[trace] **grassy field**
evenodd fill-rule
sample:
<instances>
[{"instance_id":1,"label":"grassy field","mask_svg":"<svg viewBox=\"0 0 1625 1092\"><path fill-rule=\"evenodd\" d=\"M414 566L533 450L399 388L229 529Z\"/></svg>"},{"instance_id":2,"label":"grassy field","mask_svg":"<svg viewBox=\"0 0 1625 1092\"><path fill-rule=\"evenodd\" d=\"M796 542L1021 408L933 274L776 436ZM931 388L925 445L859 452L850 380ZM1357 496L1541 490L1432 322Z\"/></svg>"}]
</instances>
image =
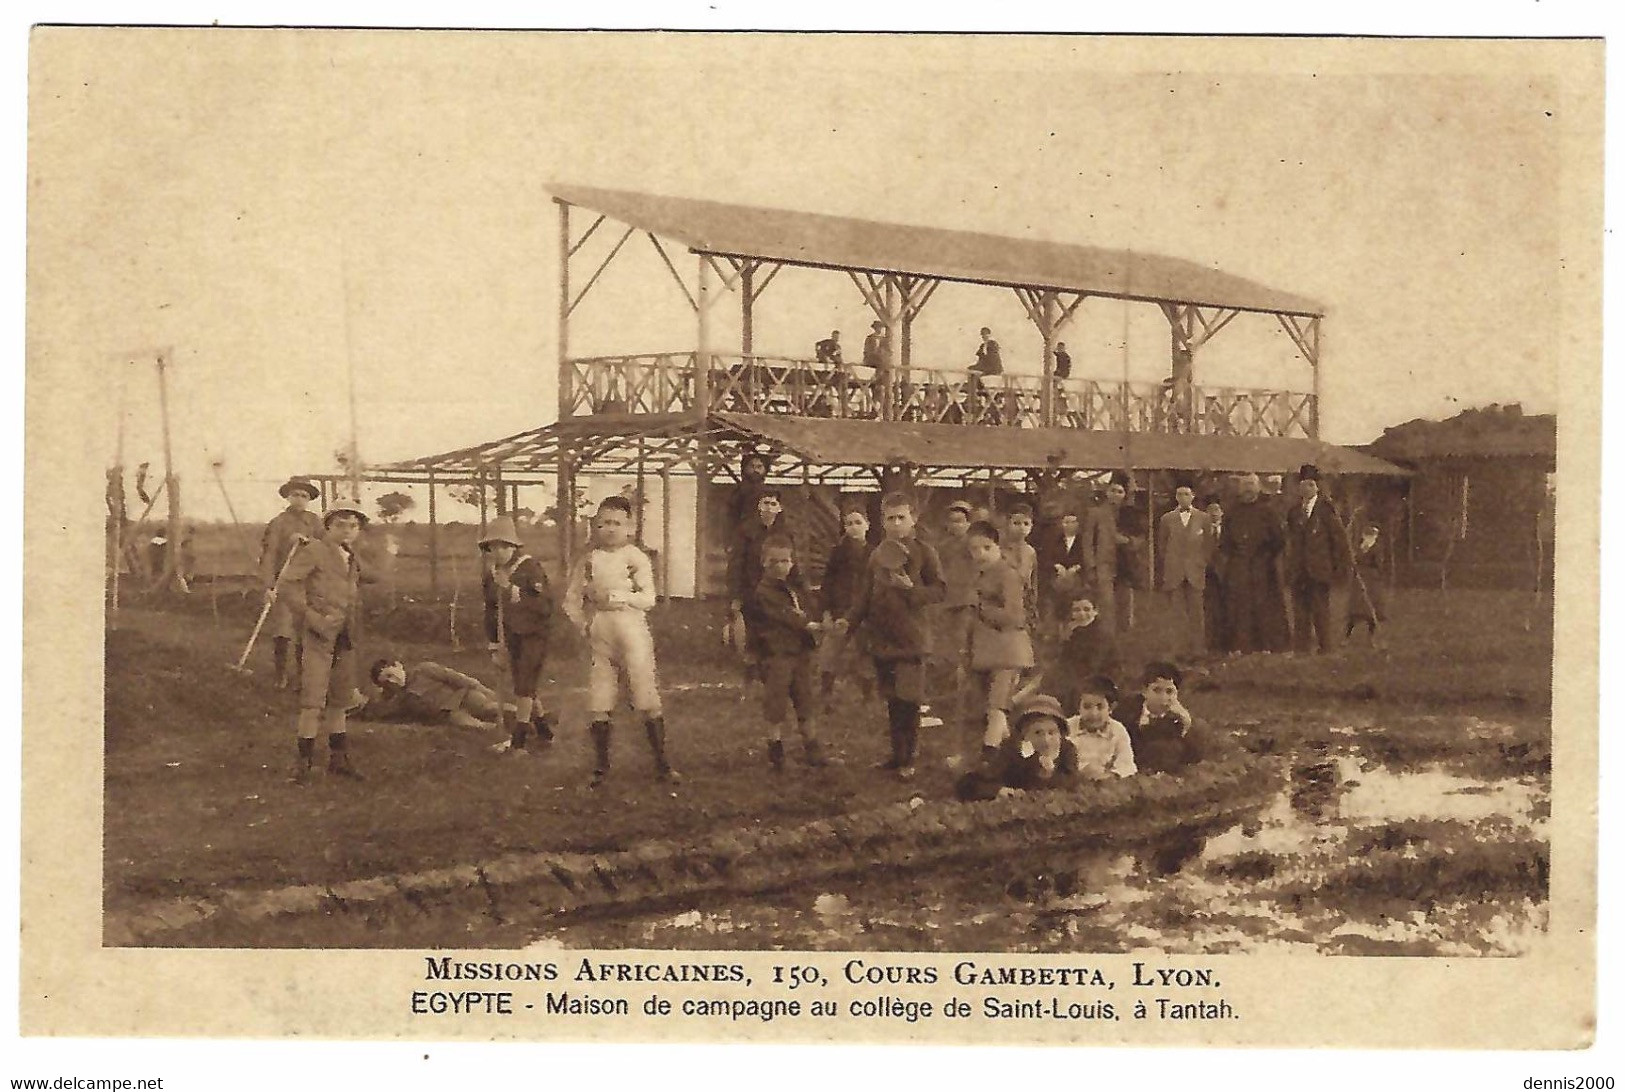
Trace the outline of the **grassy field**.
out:
<instances>
[{"instance_id":1,"label":"grassy field","mask_svg":"<svg viewBox=\"0 0 1625 1092\"><path fill-rule=\"evenodd\" d=\"M229 671L251 624L254 603L247 595L194 596L171 609L125 609L107 643L105 898L110 912L153 896L336 881L444 866L525 850L599 851L726 826L775 824L949 790L951 774L938 760L961 738L950 700L939 703L951 726L922 740L926 758L919 780L904 786L871 769L885 749L882 711L844 692L822 728L843 764L818 772L795 767L779 778L769 774L759 716L734 684L738 674L715 631L719 606L674 600L654 612L674 759L687 778L675 791L653 781L640 726L623 717L616 739L616 767L609 784L594 793L583 788L591 759L580 706L587 664L575 643L561 634L548 674L564 727L558 744L544 755L493 753L494 733L374 724L353 725L353 753L368 780L360 786L322 777L306 788L291 785L293 697L270 686L264 651L255 653L259 674L246 678ZM1549 752L1550 632L1544 625L1522 628L1526 602L1504 593L1402 593L1384 650L1348 649L1326 658L1255 657L1226 662L1187 685L1187 702L1209 725L1263 747L1291 747L1351 721L1374 726L1393 766L1451 760L1489 775L1539 770ZM365 654L431 658L492 678L470 616L461 652L449 648L444 605L399 604L374 610ZM1477 708L1515 727L1515 736L1484 747L1430 721L1431 712L1470 713ZM1168 625L1160 604L1150 604L1129 649L1131 664L1157 654Z\"/></svg>"}]
</instances>

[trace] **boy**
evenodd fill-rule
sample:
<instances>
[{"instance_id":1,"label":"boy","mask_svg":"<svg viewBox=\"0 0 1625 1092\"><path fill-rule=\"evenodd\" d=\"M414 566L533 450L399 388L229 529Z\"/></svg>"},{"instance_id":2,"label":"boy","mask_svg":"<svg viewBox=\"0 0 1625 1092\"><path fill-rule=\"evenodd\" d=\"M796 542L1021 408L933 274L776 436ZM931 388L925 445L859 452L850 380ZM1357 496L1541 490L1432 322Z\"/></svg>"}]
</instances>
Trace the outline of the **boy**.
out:
<instances>
[{"instance_id":1,"label":"boy","mask_svg":"<svg viewBox=\"0 0 1625 1092\"><path fill-rule=\"evenodd\" d=\"M1050 695L1037 695L1018 708L1015 732L997 752L996 759L963 776L956 785L956 794L960 800L983 800L1016 796L1031 791L1074 787L1078 779L1078 756L1075 746L1066 736L1066 718L1058 701Z\"/></svg>"},{"instance_id":2,"label":"boy","mask_svg":"<svg viewBox=\"0 0 1625 1092\"><path fill-rule=\"evenodd\" d=\"M429 724L450 724L457 727L476 729L496 728L505 712L497 694L477 679L435 662L425 661L408 668L398 659L385 659L374 661L368 674L374 685L365 696L365 703L353 712L356 716L367 720Z\"/></svg>"},{"instance_id":3,"label":"boy","mask_svg":"<svg viewBox=\"0 0 1625 1092\"><path fill-rule=\"evenodd\" d=\"M1011 509L1006 520L1008 535L1004 540L1003 550L1005 558L1016 571L1022 581L1022 600L1027 630L1035 629L1037 624L1038 562L1036 549L1027 542L1034 525L1033 509L1027 503L1016 503Z\"/></svg>"},{"instance_id":4,"label":"boy","mask_svg":"<svg viewBox=\"0 0 1625 1092\"><path fill-rule=\"evenodd\" d=\"M510 753L526 750L527 737L533 729L538 750L547 748L555 739L551 719L538 700L537 691L547 656L553 609L549 582L538 560L523 552L513 519L503 516L493 521L486 535L479 540L479 547L490 559L482 574L485 634L496 669L510 675L515 708L510 734Z\"/></svg>"},{"instance_id":5,"label":"boy","mask_svg":"<svg viewBox=\"0 0 1625 1092\"><path fill-rule=\"evenodd\" d=\"M1020 576L1001 553L998 530L991 523L979 522L971 525L966 535L977 570L975 586L977 601L972 639L971 666L975 683L975 714L980 720L983 759L990 761L1009 734L1007 715L1020 671L1033 665L1032 645L1026 626Z\"/></svg>"},{"instance_id":6,"label":"boy","mask_svg":"<svg viewBox=\"0 0 1625 1092\"><path fill-rule=\"evenodd\" d=\"M1112 716L1127 729L1138 769L1144 773L1177 772L1201 760L1203 756L1203 740L1190 713L1179 700L1180 672L1172 663L1158 661L1148 665L1143 675L1141 691L1127 699L1114 710Z\"/></svg>"},{"instance_id":7,"label":"boy","mask_svg":"<svg viewBox=\"0 0 1625 1092\"><path fill-rule=\"evenodd\" d=\"M924 659L928 646L926 619L928 605L942 600L945 590L937 551L914 536L916 521L913 500L905 494L888 494L882 505L885 539L871 554L868 577L853 608L836 623L838 633L865 627L866 643L875 664L879 691L887 702L892 755L879 768L893 771L901 781L914 776L917 741L923 699Z\"/></svg>"},{"instance_id":8,"label":"boy","mask_svg":"<svg viewBox=\"0 0 1625 1092\"><path fill-rule=\"evenodd\" d=\"M1059 698L1064 709L1075 709L1081 693L1080 683L1092 676L1115 677L1119 670L1119 652L1115 637L1099 620L1099 614L1091 596L1080 595L1073 598L1069 605L1064 636L1052 659L1038 680L1032 681L1019 697L1043 689Z\"/></svg>"},{"instance_id":9,"label":"boy","mask_svg":"<svg viewBox=\"0 0 1625 1092\"><path fill-rule=\"evenodd\" d=\"M758 677L757 663L759 652L754 637L756 618L755 592L762 578L761 543L777 529L783 502L777 487L763 485L759 489L754 510L741 518L729 555L727 573L731 618L742 654L747 682Z\"/></svg>"},{"instance_id":10,"label":"boy","mask_svg":"<svg viewBox=\"0 0 1625 1092\"><path fill-rule=\"evenodd\" d=\"M1380 647L1378 636L1378 624L1385 620L1385 604L1382 597L1377 549L1379 527L1367 523L1362 529L1361 538L1352 557L1345 640L1351 637L1356 625L1363 623L1367 628L1371 647Z\"/></svg>"},{"instance_id":11,"label":"boy","mask_svg":"<svg viewBox=\"0 0 1625 1092\"><path fill-rule=\"evenodd\" d=\"M784 764L783 723L793 707L802 739L807 766L817 767L827 765L817 738L812 706L814 649L820 625L809 618L804 607L809 592L795 574L794 546L787 535L770 535L762 544L763 577L756 591L758 628L756 638L760 652L764 690L764 716L769 726L769 761L775 773L782 772Z\"/></svg>"},{"instance_id":12,"label":"boy","mask_svg":"<svg viewBox=\"0 0 1625 1092\"><path fill-rule=\"evenodd\" d=\"M281 486L278 493L288 502L287 508L269 521L262 536L262 547L258 565L258 575L267 597L273 604L266 620L266 627L273 640L275 683L278 689L287 689L300 674L299 647L295 641L302 627L297 625L285 602L276 602L275 587L278 576L293 551L308 542L321 537L323 530L322 518L307 508L320 495L317 486L305 479L295 477ZM295 653L291 671L289 651Z\"/></svg>"},{"instance_id":13,"label":"boy","mask_svg":"<svg viewBox=\"0 0 1625 1092\"><path fill-rule=\"evenodd\" d=\"M319 725L326 728L329 751L328 773L356 781L364 779L352 764L347 748L346 709L356 688L355 656L361 629L361 583L374 581L377 577L359 562L353 549L368 518L356 504L339 503L324 516L322 537L301 547L288 562L270 595L284 602L299 631L303 649L300 680L300 701L296 724L298 759L293 779L298 784L307 784L314 772L315 743Z\"/></svg>"},{"instance_id":14,"label":"boy","mask_svg":"<svg viewBox=\"0 0 1625 1092\"><path fill-rule=\"evenodd\" d=\"M825 639L820 653L821 687L826 712L831 711L836 675L850 658L846 654L852 644L846 635L835 630L833 620L845 616L855 604L868 577L868 564L873 548L868 541L869 521L864 511L855 505L842 514L843 537L832 549L825 565L821 588L825 622ZM865 700L872 691L872 679L859 671Z\"/></svg>"},{"instance_id":15,"label":"boy","mask_svg":"<svg viewBox=\"0 0 1625 1092\"><path fill-rule=\"evenodd\" d=\"M972 557L967 534L973 520L972 506L966 500L954 500L948 507L944 523L945 535L938 549L946 589L944 601L940 609L941 625L934 634L938 644L938 655L953 664L956 690L962 690L968 668L971 634L976 618L976 584L977 566Z\"/></svg>"},{"instance_id":16,"label":"boy","mask_svg":"<svg viewBox=\"0 0 1625 1092\"><path fill-rule=\"evenodd\" d=\"M655 582L649 556L632 541L632 507L626 498L614 495L601 502L594 518L592 546L570 573L563 610L586 638L592 655L588 690L589 728L595 752L595 765L589 787L601 786L610 769L611 717L618 694L620 672L625 674L633 708L644 718L646 733L659 779L673 784L681 778L667 759L665 723L658 685L653 643L646 616L655 603Z\"/></svg>"},{"instance_id":17,"label":"boy","mask_svg":"<svg viewBox=\"0 0 1625 1092\"><path fill-rule=\"evenodd\" d=\"M1045 536L1039 558L1038 570L1040 603L1045 617L1045 633L1065 634L1068 612L1074 597L1082 592L1092 567L1079 517L1074 511L1064 511L1053 533Z\"/></svg>"},{"instance_id":18,"label":"boy","mask_svg":"<svg viewBox=\"0 0 1625 1092\"><path fill-rule=\"evenodd\" d=\"M1137 772L1131 740L1123 725L1111 717L1111 707L1117 696L1116 685L1105 675L1093 675L1075 684L1078 695L1077 715L1068 720L1068 736L1076 750L1079 776L1087 780L1101 780L1113 777L1129 777Z\"/></svg>"}]
</instances>

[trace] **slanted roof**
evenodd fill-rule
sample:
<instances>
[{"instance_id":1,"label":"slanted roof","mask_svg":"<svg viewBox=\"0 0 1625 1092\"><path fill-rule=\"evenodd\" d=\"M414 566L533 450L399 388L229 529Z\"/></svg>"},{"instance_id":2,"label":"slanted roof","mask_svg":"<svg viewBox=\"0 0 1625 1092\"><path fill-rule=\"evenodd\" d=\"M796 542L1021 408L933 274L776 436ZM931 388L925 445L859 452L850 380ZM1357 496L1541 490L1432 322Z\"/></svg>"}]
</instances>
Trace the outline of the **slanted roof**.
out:
<instances>
[{"instance_id":1,"label":"slanted roof","mask_svg":"<svg viewBox=\"0 0 1625 1092\"><path fill-rule=\"evenodd\" d=\"M878 465L898 463L957 468L1045 468L1071 470L1146 469L1203 472L1293 473L1305 463L1314 463L1327 473L1403 476L1409 472L1370 455L1321 441L1296 438L1264 438L1042 428L980 427L946 424L824 419L718 412L713 417L736 430L783 447L818 465Z\"/></svg>"},{"instance_id":2,"label":"slanted roof","mask_svg":"<svg viewBox=\"0 0 1625 1092\"><path fill-rule=\"evenodd\" d=\"M1204 472L1291 473L1304 463L1314 463L1327 473L1402 476L1410 472L1364 452L1315 440L1191 435L827 419L715 412L703 421L684 415L597 416L567 420L477 446L371 468L382 473L474 474L481 471L534 472L556 465L561 453L569 453L582 470L603 473L629 472L642 455L651 465L687 463L697 440L761 445L784 450L810 466L856 468L905 463L936 469L1012 469L1101 470L1122 468Z\"/></svg>"},{"instance_id":3,"label":"slanted roof","mask_svg":"<svg viewBox=\"0 0 1625 1092\"><path fill-rule=\"evenodd\" d=\"M554 183L550 188L557 200L587 208L704 253L769 259L790 264L876 272L896 272L982 284L1077 291L1106 297L1191 304L1248 311L1309 316L1324 315L1325 305L1306 297L1284 292L1187 260L1135 251L894 223Z\"/></svg>"},{"instance_id":4,"label":"slanted roof","mask_svg":"<svg viewBox=\"0 0 1625 1092\"><path fill-rule=\"evenodd\" d=\"M1555 415L1525 415L1520 404L1471 408L1445 421L1417 419L1386 429L1381 437L1364 448L1381 458L1409 461L1458 458L1533 458L1555 463L1557 446L1557 425Z\"/></svg>"}]
</instances>

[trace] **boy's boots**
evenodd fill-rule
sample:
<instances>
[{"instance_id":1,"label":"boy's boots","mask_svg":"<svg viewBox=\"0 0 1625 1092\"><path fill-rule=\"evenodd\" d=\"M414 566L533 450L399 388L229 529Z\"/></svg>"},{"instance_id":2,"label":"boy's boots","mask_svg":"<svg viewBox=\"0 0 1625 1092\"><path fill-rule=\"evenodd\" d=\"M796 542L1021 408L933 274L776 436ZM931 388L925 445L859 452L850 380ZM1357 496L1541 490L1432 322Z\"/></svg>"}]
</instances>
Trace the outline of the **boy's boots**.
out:
<instances>
[{"instance_id":1,"label":"boy's boots","mask_svg":"<svg viewBox=\"0 0 1625 1092\"><path fill-rule=\"evenodd\" d=\"M906 704L894 699L887 702L890 745L890 758L876 767L881 770L896 771L902 768L904 764L903 728Z\"/></svg>"},{"instance_id":2,"label":"boy's boots","mask_svg":"<svg viewBox=\"0 0 1625 1092\"><path fill-rule=\"evenodd\" d=\"M504 709L501 715L502 721L509 730L510 736L510 753L520 752L526 748L529 725L527 721L521 720Z\"/></svg>"},{"instance_id":3,"label":"boy's boots","mask_svg":"<svg viewBox=\"0 0 1625 1092\"><path fill-rule=\"evenodd\" d=\"M365 780L352 764L347 749L347 738L345 733L336 733L328 736L329 752L328 773L356 781Z\"/></svg>"},{"instance_id":4,"label":"boy's boots","mask_svg":"<svg viewBox=\"0 0 1625 1092\"><path fill-rule=\"evenodd\" d=\"M314 774L314 738L301 737L297 739L298 756L292 779L295 784L303 785L308 784Z\"/></svg>"},{"instance_id":5,"label":"boy's boots","mask_svg":"<svg viewBox=\"0 0 1625 1092\"><path fill-rule=\"evenodd\" d=\"M605 720L591 722L589 730L595 754L595 765L590 782L589 787L595 788L602 784L608 774L610 766L610 746L612 727L610 722Z\"/></svg>"},{"instance_id":6,"label":"boy's boots","mask_svg":"<svg viewBox=\"0 0 1625 1092\"><path fill-rule=\"evenodd\" d=\"M782 773L785 763L785 749L782 739L773 739L768 742L768 755L771 767L775 773Z\"/></svg>"},{"instance_id":7,"label":"boy's boots","mask_svg":"<svg viewBox=\"0 0 1625 1092\"><path fill-rule=\"evenodd\" d=\"M681 780L680 776L671 765L667 758L665 746L665 724L663 716L655 716L646 719L646 734L656 764L657 776L660 780L674 783Z\"/></svg>"},{"instance_id":8,"label":"boy's boots","mask_svg":"<svg viewBox=\"0 0 1625 1092\"><path fill-rule=\"evenodd\" d=\"M531 727L535 737L537 749L543 749L551 745L555 739L555 734L550 715L542 712L533 712L532 717Z\"/></svg>"}]
</instances>

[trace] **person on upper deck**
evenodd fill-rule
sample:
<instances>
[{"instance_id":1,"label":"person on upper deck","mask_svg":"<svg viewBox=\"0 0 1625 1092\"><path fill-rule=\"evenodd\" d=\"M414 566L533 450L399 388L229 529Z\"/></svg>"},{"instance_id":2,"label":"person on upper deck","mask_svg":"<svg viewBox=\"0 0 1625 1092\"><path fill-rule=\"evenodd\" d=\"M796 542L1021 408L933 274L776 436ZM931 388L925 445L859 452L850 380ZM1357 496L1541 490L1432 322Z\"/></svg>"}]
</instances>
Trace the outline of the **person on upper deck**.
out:
<instances>
[{"instance_id":1,"label":"person on upper deck","mask_svg":"<svg viewBox=\"0 0 1625 1092\"><path fill-rule=\"evenodd\" d=\"M839 330L833 330L828 338L818 341L815 345L815 358L818 363L838 366L843 364L842 351L839 341L840 334Z\"/></svg>"}]
</instances>

